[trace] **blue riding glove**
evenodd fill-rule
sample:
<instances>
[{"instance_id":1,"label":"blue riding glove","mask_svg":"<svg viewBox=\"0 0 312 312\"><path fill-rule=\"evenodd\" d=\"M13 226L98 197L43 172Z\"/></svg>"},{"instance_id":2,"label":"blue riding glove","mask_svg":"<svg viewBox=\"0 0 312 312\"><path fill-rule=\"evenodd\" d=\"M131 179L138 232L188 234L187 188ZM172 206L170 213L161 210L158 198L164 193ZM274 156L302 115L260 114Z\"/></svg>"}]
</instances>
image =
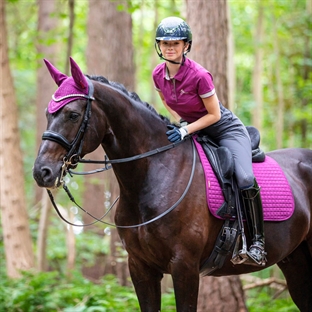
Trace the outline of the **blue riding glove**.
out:
<instances>
[{"instance_id":1,"label":"blue riding glove","mask_svg":"<svg viewBox=\"0 0 312 312\"><path fill-rule=\"evenodd\" d=\"M188 132L186 128L187 127L183 127L179 128L173 125L167 125L168 130L169 129L166 133L167 137L168 135L168 140L173 143L176 142L178 142L184 139L184 138L188 133Z\"/></svg>"}]
</instances>

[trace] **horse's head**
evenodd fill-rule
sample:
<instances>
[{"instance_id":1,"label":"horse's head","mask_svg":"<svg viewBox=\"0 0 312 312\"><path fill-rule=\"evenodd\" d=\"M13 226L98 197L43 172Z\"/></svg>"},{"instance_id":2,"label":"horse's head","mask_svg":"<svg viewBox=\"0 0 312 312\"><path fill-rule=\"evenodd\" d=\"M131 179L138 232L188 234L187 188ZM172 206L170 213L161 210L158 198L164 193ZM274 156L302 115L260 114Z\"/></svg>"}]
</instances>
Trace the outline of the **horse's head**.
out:
<instances>
[{"instance_id":1,"label":"horse's head","mask_svg":"<svg viewBox=\"0 0 312 312\"><path fill-rule=\"evenodd\" d=\"M46 65L52 77L58 86L58 88L48 106L46 113L48 123L47 128L42 137L42 142L34 166L33 175L38 185L42 187L51 188L58 187L62 182L63 176L68 168L75 167L79 158L96 149L103 139L103 133L105 133L104 122L101 130L90 127L91 121L98 119L96 109L92 107L95 113L91 115L91 108L93 97L93 84L87 77L83 75L77 64L70 58L72 77L69 77L59 71L49 62L45 60Z\"/></svg>"}]
</instances>

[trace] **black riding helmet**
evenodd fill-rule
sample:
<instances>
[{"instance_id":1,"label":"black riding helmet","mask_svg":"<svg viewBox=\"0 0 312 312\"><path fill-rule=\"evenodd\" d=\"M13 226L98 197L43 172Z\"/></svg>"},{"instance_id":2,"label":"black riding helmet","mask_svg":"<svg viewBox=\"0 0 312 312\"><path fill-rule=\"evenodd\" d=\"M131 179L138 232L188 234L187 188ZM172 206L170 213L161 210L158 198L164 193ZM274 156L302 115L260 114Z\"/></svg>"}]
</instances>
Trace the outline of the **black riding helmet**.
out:
<instances>
[{"instance_id":1,"label":"black riding helmet","mask_svg":"<svg viewBox=\"0 0 312 312\"><path fill-rule=\"evenodd\" d=\"M155 46L157 53L160 57L164 59L161 53L157 50L159 41L164 40L183 40L189 44L187 51L184 53L186 54L191 51L192 38L192 34L191 30L189 26L183 19L176 17L167 17L161 21L156 30L155 42Z\"/></svg>"}]
</instances>

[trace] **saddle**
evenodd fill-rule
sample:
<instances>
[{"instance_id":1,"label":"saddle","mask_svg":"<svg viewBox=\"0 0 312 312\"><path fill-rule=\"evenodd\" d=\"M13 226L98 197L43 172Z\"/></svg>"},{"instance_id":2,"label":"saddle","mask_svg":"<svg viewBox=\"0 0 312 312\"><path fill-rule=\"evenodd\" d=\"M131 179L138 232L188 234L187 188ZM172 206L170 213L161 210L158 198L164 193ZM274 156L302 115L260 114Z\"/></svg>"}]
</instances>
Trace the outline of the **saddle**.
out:
<instances>
[{"instance_id":1,"label":"saddle","mask_svg":"<svg viewBox=\"0 0 312 312\"><path fill-rule=\"evenodd\" d=\"M217 269L222 267L226 258L230 254L236 242L236 245L233 253L232 262L235 264L234 260L239 249L237 245L239 236L240 234L244 240L243 230L243 213L241 207L241 197L234 174L234 160L232 154L229 149L223 146L219 146L210 140L208 136L199 134L196 140L201 144L203 149L218 180L224 197L224 202L218 210L217 215L225 221L220 231L213 250L210 256L201 266L201 276L209 275ZM265 161L265 153L259 148L260 140L260 133L255 127L247 126L247 130L251 139L252 155L252 161L259 163Z\"/></svg>"}]
</instances>

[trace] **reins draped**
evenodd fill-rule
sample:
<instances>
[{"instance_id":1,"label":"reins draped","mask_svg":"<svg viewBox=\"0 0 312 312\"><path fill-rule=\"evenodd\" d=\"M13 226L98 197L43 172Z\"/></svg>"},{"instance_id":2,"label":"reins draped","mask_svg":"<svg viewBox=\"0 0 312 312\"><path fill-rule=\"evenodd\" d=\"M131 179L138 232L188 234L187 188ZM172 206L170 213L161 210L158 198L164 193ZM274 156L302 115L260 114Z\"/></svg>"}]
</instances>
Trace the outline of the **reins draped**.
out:
<instances>
[{"instance_id":1,"label":"reins draped","mask_svg":"<svg viewBox=\"0 0 312 312\"><path fill-rule=\"evenodd\" d=\"M90 171L82 172L76 172L69 169L68 170L69 174L72 175L85 175L97 173L105 171L111 169L111 164L115 164L129 162L145 158L146 157L152 156L169 150L184 142L185 141L179 141L153 150L137 155L125 158L124 158L109 160L106 154L104 157L104 160L77 159L78 164L79 163L92 164L103 164L106 166L103 168L95 169ZM184 138L187 139L191 137L189 137Z\"/></svg>"},{"instance_id":2,"label":"reins draped","mask_svg":"<svg viewBox=\"0 0 312 312\"><path fill-rule=\"evenodd\" d=\"M110 169L112 164L124 163L138 160L143 158L152 156L169 150L184 142L192 136L184 138L186 139L175 143L174 143L137 155L125 158L109 160L105 154L105 160L89 160L81 159L82 148L85 134L91 114L91 106L93 98L94 87L91 81L87 78L89 89L88 96L84 96L87 100L87 106L79 129L74 139L71 143L63 136L60 134L50 130L47 130L43 133L42 140L50 140L59 144L67 150L67 154L64 157L60 175L56 182L56 186L60 183L70 199L75 205L95 220L95 221L88 224L75 224L65 219L60 212L54 200L52 192L48 189L47 190L50 199L54 208L61 219L68 224L74 226L88 226L100 222L107 225L119 228L133 228L146 225L158 220L169 213L179 205L186 195L192 182L194 176L196 160L196 149L192 140L193 160L191 174L187 185L180 198L172 206L156 217L142 223L128 226L112 224L102 220L114 206L119 198L116 199L106 213L99 219L87 211L77 203L67 187L63 179L67 172L71 175L86 175L105 171ZM80 163L105 164L104 168L94 170L86 172L75 172L70 169L71 166L75 168Z\"/></svg>"},{"instance_id":3,"label":"reins draped","mask_svg":"<svg viewBox=\"0 0 312 312\"><path fill-rule=\"evenodd\" d=\"M192 182L194 175L195 171L196 159L196 151L195 146L192 140L192 167L191 172L188 183L184 191L179 199L169 208L159 215L145 222L138 224L126 226L109 223L102 220L108 213L113 207L119 198L117 198L105 214L100 218L96 217L87 211L77 203L67 187L65 183L63 183L63 188L69 197L72 202L79 208L86 213L96 221L88 224L75 224L65 219L60 212L55 202L52 194L50 190L47 190L50 199L54 208L61 219L70 225L82 227L92 225L98 222L102 223L106 225L118 228L132 228L144 226L158 220L166 215L176 208L181 202L187 194ZM168 148L162 148L158 149L135 156L129 158L119 159L108 161L111 163L116 163L136 160L163 152L170 148L174 147L178 144L176 143L164 146ZM88 162L94 163L92 160ZM104 162L98 161L102 164ZM181 141L177 143L185 142ZM155 151L158 150L158 152Z\"/></svg>"}]
</instances>

